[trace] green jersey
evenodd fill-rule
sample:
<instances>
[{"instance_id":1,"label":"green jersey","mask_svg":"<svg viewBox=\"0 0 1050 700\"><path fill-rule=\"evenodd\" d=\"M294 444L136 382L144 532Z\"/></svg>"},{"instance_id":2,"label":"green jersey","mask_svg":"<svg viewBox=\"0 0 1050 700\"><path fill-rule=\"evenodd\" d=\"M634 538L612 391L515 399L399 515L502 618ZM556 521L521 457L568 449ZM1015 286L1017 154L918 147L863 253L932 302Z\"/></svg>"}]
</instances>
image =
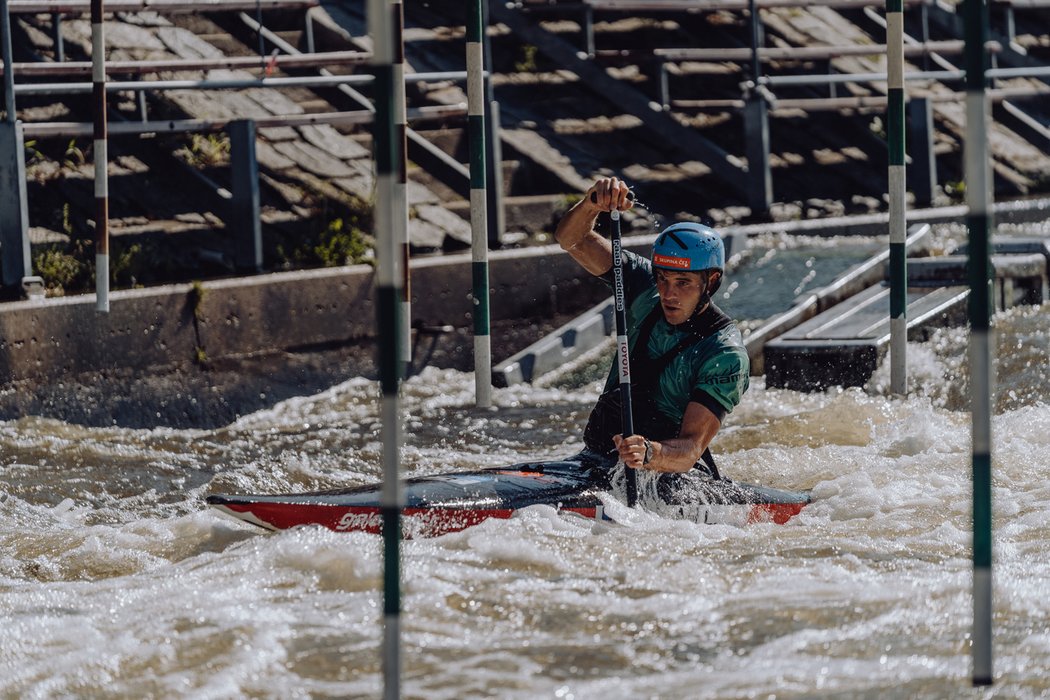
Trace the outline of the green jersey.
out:
<instances>
[{"instance_id":1,"label":"green jersey","mask_svg":"<svg viewBox=\"0 0 1050 700\"><path fill-rule=\"evenodd\" d=\"M749 385L749 359L739 331L733 322L712 304L685 323L673 327L663 318L650 260L624 250L624 277L628 327L632 361L632 384L647 380L656 383L651 387L638 386L643 391L649 391L651 405L676 426L680 426L686 407L690 401L695 401L711 410L720 421L735 408ZM691 336L697 338L696 342L688 343L653 377L644 377L645 361L666 356ZM648 318L650 327L645 357L635 346ZM615 365L611 371L606 386L607 391L618 386L618 376ZM644 376L635 379L636 365L640 365ZM601 278L612 284L611 271Z\"/></svg>"}]
</instances>

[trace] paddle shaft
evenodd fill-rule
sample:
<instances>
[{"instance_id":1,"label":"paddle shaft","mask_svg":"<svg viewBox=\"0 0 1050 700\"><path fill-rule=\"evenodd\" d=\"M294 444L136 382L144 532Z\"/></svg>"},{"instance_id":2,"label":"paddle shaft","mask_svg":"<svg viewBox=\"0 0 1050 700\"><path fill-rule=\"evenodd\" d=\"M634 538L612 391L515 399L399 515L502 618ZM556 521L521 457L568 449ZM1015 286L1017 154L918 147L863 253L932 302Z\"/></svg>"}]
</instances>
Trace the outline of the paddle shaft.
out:
<instances>
[{"instance_id":1,"label":"paddle shaft","mask_svg":"<svg viewBox=\"0 0 1050 700\"><path fill-rule=\"evenodd\" d=\"M614 208L610 213L612 224L611 238L614 280L614 315L617 340L617 361L621 402L622 436L626 438L634 435L631 389L629 346L626 315L620 211ZM634 507L637 501L637 490L636 471L631 468L625 468L625 488L628 507ZM596 195L592 192L591 199L596 202Z\"/></svg>"}]
</instances>

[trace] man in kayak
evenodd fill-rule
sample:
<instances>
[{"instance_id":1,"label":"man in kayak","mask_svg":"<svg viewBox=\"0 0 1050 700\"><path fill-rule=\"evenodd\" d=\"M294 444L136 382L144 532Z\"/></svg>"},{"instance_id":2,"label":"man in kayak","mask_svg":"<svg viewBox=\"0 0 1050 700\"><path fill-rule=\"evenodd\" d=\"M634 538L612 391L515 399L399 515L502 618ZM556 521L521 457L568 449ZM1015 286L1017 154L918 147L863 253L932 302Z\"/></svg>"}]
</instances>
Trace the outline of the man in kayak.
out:
<instances>
[{"instance_id":1,"label":"man in kayak","mask_svg":"<svg viewBox=\"0 0 1050 700\"><path fill-rule=\"evenodd\" d=\"M692 222L680 222L667 227L656 239L651 260L623 250L624 278L632 382L631 391L636 434L622 438L618 375L614 366L605 388L589 418L583 438L588 451L600 455L616 453L628 468L681 474L702 465L717 479L718 473L708 447L726 415L738 404L749 383L749 360L738 328L710 299L722 281L725 265L724 245L714 229ZM616 178L601 178L561 220L554 234L557 241L587 272L613 284L611 241L594 231L599 214L615 209L631 209L628 185Z\"/></svg>"}]
</instances>

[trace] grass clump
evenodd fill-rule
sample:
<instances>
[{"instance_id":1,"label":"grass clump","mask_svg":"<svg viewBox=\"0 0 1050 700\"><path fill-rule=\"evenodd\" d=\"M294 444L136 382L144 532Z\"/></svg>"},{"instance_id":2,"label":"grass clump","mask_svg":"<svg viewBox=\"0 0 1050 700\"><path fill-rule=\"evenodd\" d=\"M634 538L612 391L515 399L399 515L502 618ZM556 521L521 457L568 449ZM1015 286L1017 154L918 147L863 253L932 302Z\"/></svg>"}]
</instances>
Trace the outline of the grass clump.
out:
<instances>
[{"instance_id":1,"label":"grass clump","mask_svg":"<svg viewBox=\"0 0 1050 700\"><path fill-rule=\"evenodd\" d=\"M66 251L55 246L44 250L36 255L33 260L33 270L43 279L46 292L49 296L63 296L67 293L81 289L90 280L90 269L85 261Z\"/></svg>"}]
</instances>

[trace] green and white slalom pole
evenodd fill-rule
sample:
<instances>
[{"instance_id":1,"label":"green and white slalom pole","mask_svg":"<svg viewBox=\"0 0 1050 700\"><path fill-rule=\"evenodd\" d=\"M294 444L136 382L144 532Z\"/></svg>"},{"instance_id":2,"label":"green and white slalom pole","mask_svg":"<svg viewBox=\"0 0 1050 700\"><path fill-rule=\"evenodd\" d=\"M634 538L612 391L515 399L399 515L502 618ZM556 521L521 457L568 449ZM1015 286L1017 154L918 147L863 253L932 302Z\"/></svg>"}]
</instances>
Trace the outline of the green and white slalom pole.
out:
<instances>
[{"instance_id":1,"label":"green and white slalom pole","mask_svg":"<svg viewBox=\"0 0 1050 700\"><path fill-rule=\"evenodd\" d=\"M374 46L372 67L375 77L375 114L373 137L376 173L376 201L374 211L377 268L376 277L376 299L378 342L377 362L382 392L381 413L383 452L383 481L381 504L384 562L383 593L384 630L382 654L384 698L394 700L400 696L401 655L400 643L401 581L400 565L401 517L403 493L400 477L401 426L399 404L399 390L402 373L400 316L403 296L401 271L404 235L395 231L402 219L398 216L396 190L399 167L404 167L404 141L398 138L398 129L394 119L396 82L394 73L396 7L387 0L368 0L368 21Z\"/></svg>"},{"instance_id":2,"label":"green and white slalom pole","mask_svg":"<svg viewBox=\"0 0 1050 700\"><path fill-rule=\"evenodd\" d=\"M993 683L992 615L993 611L991 464L992 443L991 414L995 380L992 358L993 337L991 326L993 307L990 232L991 228L992 178L987 141L987 127L990 117L987 97L989 57L986 49L989 15L987 0L964 0L963 7L965 48L966 100L965 180L966 184L970 290L969 299L973 494L973 605L972 684L989 685Z\"/></svg>"},{"instance_id":3,"label":"green and white slalom pole","mask_svg":"<svg viewBox=\"0 0 1050 700\"><path fill-rule=\"evenodd\" d=\"M401 248L402 274L400 305L400 359L404 366L402 375L406 376L412 360L411 329L411 281L410 264L409 217L407 197L407 157L402 157L394 165L397 177L394 182L394 214L396 218L393 233L398 238L397 245ZM391 9L393 16L394 41L393 45L394 57L392 64L393 74L393 112L395 137L401 145L402 154L407 153L407 112L405 88L405 62L403 32L404 26L403 3L399 0L391 0Z\"/></svg>"},{"instance_id":4,"label":"green and white slalom pole","mask_svg":"<svg viewBox=\"0 0 1050 700\"><path fill-rule=\"evenodd\" d=\"M488 250L488 219L486 181L485 105L483 38L484 30L482 0L474 0L471 4L466 30L466 49L470 170L470 209L471 213L474 343L476 407L487 408L492 405L491 351L490 328Z\"/></svg>"},{"instance_id":5,"label":"green and white slalom pole","mask_svg":"<svg viewBox=\"0 0 1050 700\"><path fill-rule=\"evenodd\" d=\"M92 55L94 190L95 198L96 312L109 313L109 277L108 176L107 172L108 156L108 133L103 12L103 0L90 0L90 15Z\"/></svg>"},{"instance_id":6,"label":"green and white slalom pole","mask_svg":"<svg viewBox=\"0 0 1050 700\"><path fill-rule=\"evenodd\" d=\"M905 131L905 93L903 71L903 0L887 0L886 10L887 30L888 101L887 110L889 225L890 329L891 392L900 395L907 394L907 307L906 210Z\"/></svg>"}]
</instances>

